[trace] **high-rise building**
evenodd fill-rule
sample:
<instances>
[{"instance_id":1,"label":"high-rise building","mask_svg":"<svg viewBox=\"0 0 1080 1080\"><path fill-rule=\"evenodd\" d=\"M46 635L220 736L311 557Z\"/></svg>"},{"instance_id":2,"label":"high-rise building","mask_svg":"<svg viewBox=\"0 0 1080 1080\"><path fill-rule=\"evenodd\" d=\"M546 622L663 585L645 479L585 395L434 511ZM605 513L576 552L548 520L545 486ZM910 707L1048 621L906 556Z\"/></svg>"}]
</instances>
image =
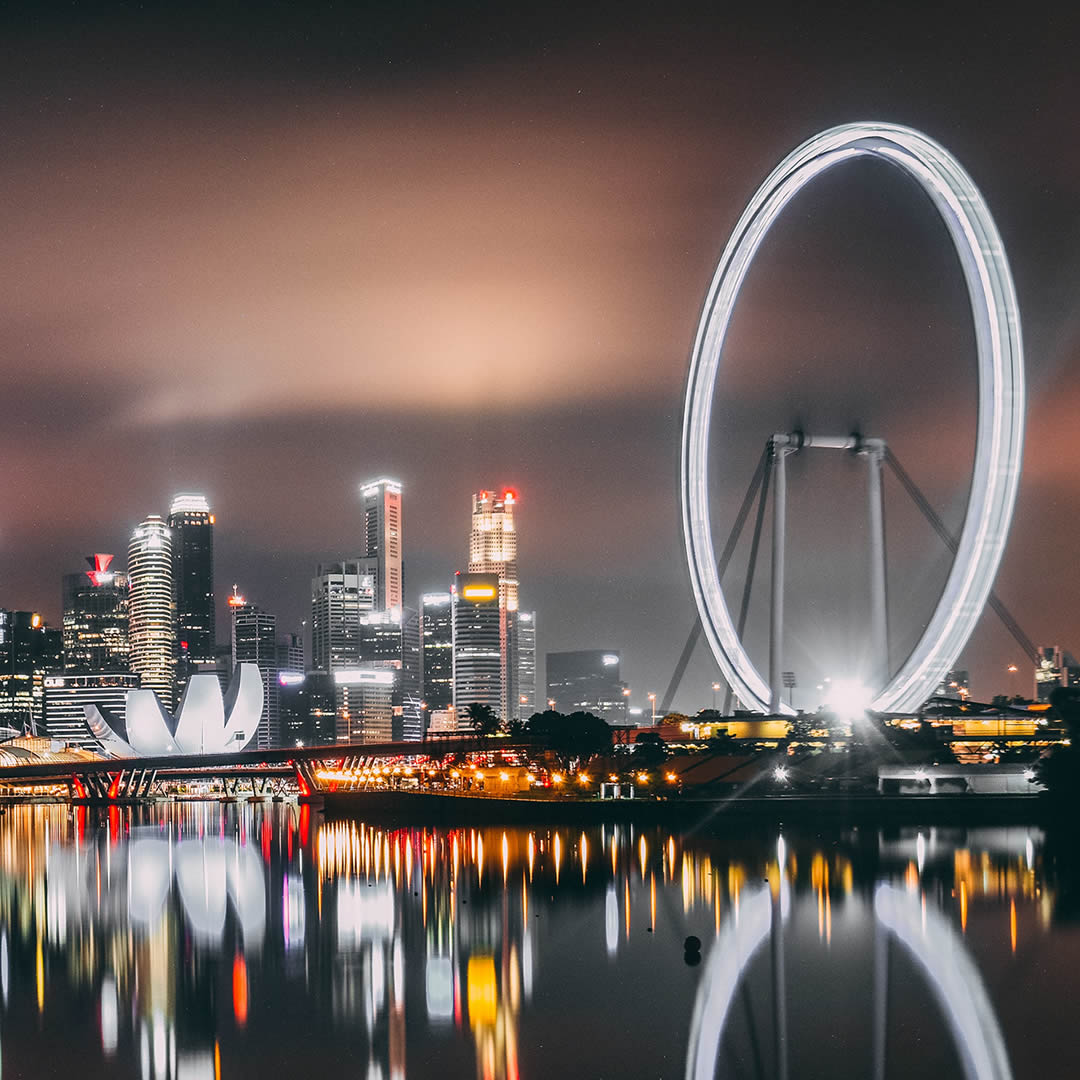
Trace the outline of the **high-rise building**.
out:
<instances>
[{"instance_id":1,"label":"high-rise building","mask_svg":"<svg viewBox=\"0 0 1080 1080\"><path fill-rule=\"evenodd\" d=\"M329 673L357 666L361 660L361 617L375 609L375 589L373 576L365 572L362 561L353 560L337 563L319 565L312 581L312 669Z\"/></svg>"},{"instance_id":2,"label":"high-rise building","mask_svg":"<svg viewBox=\"0 0 1080 1080\"><path fill-rule=\"evenodd\" d=\"M85 706L94 706L109 719L114 730L124 731L128 691L139 688L139 676L126 672L74 673L66 672L62 674L47 674L44 679L44 732L49 738L95 752L102 752L101 745L91 732L86 719Z\"/></svg>"},{"instance_id":3,"label":"high-rise building","mask_svg":"<svg viewBox=\"0 0 1080 1080\"><path fill-rule=\"evenodd\" d=\"M423 593L420 606L421 626L421 641L422 697L428 713L447 709L453 702L453 620L450 592Z\"/></svg>"},{"instance_id":4,"label":"high-rise building","mask_svg":"<svg viewBox=\"0 0 1080 1080\"><path fill-rule=\"evenodd\" d=\"M519 714L523 719L531 716L536 711L536 616L535 612L518 611L517 616L517 637L518 693Z\"/></svg>"},{"instance_id":5,"label":"high-rise building","mask_svg":"<svg viewBox=\"0 0 1080 1080\"><path fill-rule=\"evenodd\" d=\"M362 664L355 668L335 671L333 676L336 689L336 726L335 741L339 743L355 744L397 741L401 738L400 717L395 712L396 686L401 672L392 667L372 664Z\"/></svg>"},{"instance_id":6,"label":"high-rise building","mask_svg":"<svg viewBox=\"0 0 1080 1080\"><path fill-rule=\"evenodd\" d=\"M311 672L306 675L284 670L279 673L279 710L283 746L301 745L306 746L331 744L335 742L337 717L336 688L333 677L324 673Z\"/></svg>"},{"instance_id":7,"label":"high-rise building","mask_svg":"<svg viewBox=\"0 0 1080 1080\"><path fill-rule=\"evenodd\" d=\"M482 704L491 708L501 717L505 716L502 671L502 609L499 602L499 578L497 574L458 573L453 591L453 650L454 705L459 719L464 718L470 705Z\"/></svg>"},{"instance_id":8,"label":"high-rise building","mask_svg":"<svg viewBox=\"0 0 1080 1080\"><path fill-rule=\"evenodd\" d=\"M1064 650L1059 646L1046 646L1038 649L1039 662L1035 670L1035 699L1040 702L1049 702L1053 691L1059 687L1080 687L1080 665L1072 654Z\"/></svg>"},{"instance_id":9,"label":"high-rise building","mask_svg":"<svg viewBox=\"0 0 1080 1080\"><path fill-rule=\"evenodd\" d=\"M505 721L520 717L517 682L516 614L518 609L517 538L514 515L517 498L513 490L506 490L501 497L490 491L484 490L473 495L468 569L471 574L494 574L498 580L498 593L500 648L500 697L497 711Z\"/></svg>"},{"instance_id":10,"label":"high-rise building","mask_svg":"<svg viewBox=\"0 0 1080 1080\"><path fill-rule=\"evenodd\" d=\"M403 606L402 517L402 485L396 480L382 478L360 485L363 510L365 551L374 579L374 609L391 611Z\"/></svg>"},{"instance_id":11,"label":"high-rise building","mask_svg":"<svg viewBox=\"0 0 1080 1080\"><path fill-rule=\"evenodd\" d=\"M69 673L125 672L129 670L128 580L126 575L109 569L114 557L110 554L97 554L86 557L91 569L83 572L63 575L62 583L64 670Z\"/></svg>"},{"instance_id":12,"label":"high-rise building","mask_svg":"<svg viewBox=\"0 0 1080 1080\"><path fill-rule=\"evenodd\" d=\"M36 612L0 610L0 727L11 728L21 733L44 734L44 685L47 674L61 671L63 663L62 631L48 627Z\"/></svg>"},{"instance_id":13,"label":"high-rise building","mask_svg":"<svg viewBox=\"0 0 1080 1080\"><path fill-rule=\"evenodd\" d=\"M275 616L262 610L256 605L244 602L232 607L232 657L233 667L242 662L253 663L258 667L264 686L263 708L253 748L265 749L279 746L281 738L279 713L278 648Z\"/></svg>"},{"instance_id":14,"label":"high-rise building","mask_svg":"<svg viewBox=\"0 0 1080 1080\"><path fill-rule=\"evenodd\" d=\"M305 673L305 653L302 635L297 633L279 635L277 643L277 662L279 672Z\"/></svg>"},{"instance_id":15,"label":"high-rise building","mask_svg":"<svg viewBox=\"0 0 1080 1080\"><path fill-rule=\"evenodd\" d=\"M173 584L176 622L177 692L181 692L191 674L214 672L216 664L216 617L214 599L214 574L213 537L215 518L205 497L199 494L183 493L174 498L167 521L172 537Z\"/></svg>"},{"instance_id":16,"label":"high-rise building","mask_svg":"<svg viewBox=\"0 0 1080 1080\"><path fill-rule=\"evenodd\" d=\"M620 656L618 650L578 650L578 651L546 653L547 699L554 702L554 710L566 714L580 711L591 713L613 724L625 725L627 709L624 683L620 679Z\"/></svg>"},{"instance_id":17,"label":"high-rise building","mask_svg":"<svg viewBox=\"0 0 1080 1080\"><path fill-rule=\"evenodd\" d=\"M132 671L140 676L141 688L155 691L165 708L175 707L175 619L171 530L159 515L151 515L136 528L129 543L128 553L130 666Z\"/></svg>"},{"instance_id":18,"label":"high-rise building","mask_svg":"<svg viewBox=\"0 0 1080 1080\"><path fill-rule=\"evenodd\" d=\"M421 689L419 617L417 611L411 608L400 608L387 611L375 611L361 617L361 662L379 667L391 668L398 672L394 685L394 699L395 721L393 738L414 741L422 740L424 732L424 716L422 706Z\"/></svg>"}]
</instances>

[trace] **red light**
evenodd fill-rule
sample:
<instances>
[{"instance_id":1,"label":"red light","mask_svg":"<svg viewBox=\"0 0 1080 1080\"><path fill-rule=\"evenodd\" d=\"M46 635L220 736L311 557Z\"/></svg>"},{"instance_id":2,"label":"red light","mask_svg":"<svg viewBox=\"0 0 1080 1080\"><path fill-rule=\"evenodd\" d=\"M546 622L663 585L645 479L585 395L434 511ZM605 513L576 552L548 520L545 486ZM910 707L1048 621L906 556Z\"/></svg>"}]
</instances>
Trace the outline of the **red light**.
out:
<instances>
[{"instance_id":1,"label":"red light","mask_svg":"<svg viewBox=\"0 0 1080 1080\"><path fill-rule=\"evenodd\" d=\"M504 493L504 502L512 502L516 501L517 495L515 491L511 489L507 489Z\"/></svg>"},{"instance_id":2,"label":"red light","mask_svg":"<svg viewBox=\"0 0 1080 1080\"><path fill-rule=\"evenodd\" d=\"M119 786L123 777L123 773L121 772L115 776L110 785L108 791L108 799L117 799Z\"/></svg>"},{"instance_id":3,"label":"red light","mask_svg":"<svg viewBox=\"0 0 1080 1080\"><path fill-rule=\"evenodd\" d=\"M303 775L297 770L297 781L299 793L303 797L308 797L312 794L310 788Z\"/></svg>"},{"instance_id":4,"label":"red light","mask_svg":"<svg viewBox=\"0 0 1080 1080\"><path fill-rule=\"evenodd\" d=\"M74 776L72 779L73 788L76 798L81 799L86 799L87 795L85 787L78 776Z\"/></svg>"},{"instance_id":5,"label":"red light","mask_svg":"<svg viewBox=\"0 0 1080 1080\"><path fill-rule=\"evenodd\" d=\"M190 647L189 646L187 641L182 641L181 640L180 645L182 649L186 650Z\"/></svg>"},{"instance_id":6,"label":"red light","mask_svg":"<svg viewBox=\"0 0 1080 1080\"><path fill-rule=\"evenodd\" d=\"M237 954L234 960L232 976L232 980L234 1015L238 1026L245 1026L248 1015L248 985L246 965L242 954Z\"/></svg>"}]
</instances>

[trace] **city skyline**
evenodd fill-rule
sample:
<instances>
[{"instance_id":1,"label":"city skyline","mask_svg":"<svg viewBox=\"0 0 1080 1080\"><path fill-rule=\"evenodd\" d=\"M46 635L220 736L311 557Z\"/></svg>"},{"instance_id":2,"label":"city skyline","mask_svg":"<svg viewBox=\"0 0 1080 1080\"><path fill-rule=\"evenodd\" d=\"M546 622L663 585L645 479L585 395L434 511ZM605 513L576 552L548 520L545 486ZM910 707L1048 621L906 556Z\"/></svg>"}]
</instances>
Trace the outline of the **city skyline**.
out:
<instances>
[{"instance_id":1,"label":"city skyline","mask_svg":"<svg viewBox=\"0 0 1080 1080\"><path fill-rule=\"evenodd\" d=\"M932 39L913 22L886 35L826 14L796 40L754 11L706 26L689 13L643 16L655 48L647 64L634 62L633 35L605 15L541 16L548 48L492 10L472 29L396 15L378 43L356 33L357 64L328 63L320 50L343 28L313 19L306 48L289 49L290 90L281 90L281 45L297 27L286 12L261 31L273 57L240 47L248 30L210 20L173 45L160 72L147 73L142 46L175 29L168 15L150 16L120 33L77 15L53 38L15 20L7 78L15 120L3 174L3 379L14 422L3 426L0 603L60 620L54 583L90 550L124 551L129 530L172 491L203 490L223 512L215 549L219 589L235 580L290 627L303 618L310 567L356 548L355 485L371 476L398 476L411 494L408 596L443 587L463 559L455 533L461 501L481 477L522 491L531 537L520 558L530 608L542 612L540 653L617 640L634 689L662 694L690 623L688 578L678 554L677 422L692 331L711 268L746 197L784 152L827 124L876 114L921 128L953 149L979 184L1001 228L1014 267L1028 348L1029 436L1017 515L996 588L1033 640L1075 648L1080 636L1080 576L1046 571L1072 562L1080 499L1063 444L1079 407L1080 312L1073 296L1080 246L1069 228L1075 151L1056 137L1075 110L1067 36L1048 22L1008 27L1008 63L1028 92L1018 97L1000 76L1003 45L969 49L964 19L936 14ZM798 422L845 432L856 424L885 436L953 528L964 501L975 390L968 318L946 243L914 191L859 164L800 199L755 268L736 324L722 410L735 419L732 469L716 480L717 531L732 517L763 438ZM792 513L810 542L791 566L792 665L803 687L842 669L857 641L842 628L861 614L865 591L844 572L862 554L861 517L845 493L843 465L808 466L793 480ZM931 608L948 557L886 490L899 650ZM959 661L981 697L1011 686L1007 665L1025 661L991 615L985 615ZM675 707L699 703L717 672L699 647ZM64 62L89 43L106 62ZM751 646L761 657L760 611L751 612ZM962 86L952 76L951 57L967 56ZM167 72L196 91L176 96ZM95 183L72 182L88 164Z\"/></svg>"}]
</instances>

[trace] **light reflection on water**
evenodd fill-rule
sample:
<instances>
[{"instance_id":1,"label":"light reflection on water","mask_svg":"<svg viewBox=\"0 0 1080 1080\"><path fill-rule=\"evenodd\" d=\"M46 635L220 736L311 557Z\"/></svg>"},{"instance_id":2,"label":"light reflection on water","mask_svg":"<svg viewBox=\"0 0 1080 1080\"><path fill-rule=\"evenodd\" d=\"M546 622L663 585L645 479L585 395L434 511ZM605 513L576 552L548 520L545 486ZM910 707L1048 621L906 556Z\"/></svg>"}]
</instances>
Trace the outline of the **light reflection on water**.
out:
<instances>
[{"instance_id":1,"label":"light reflection on water","mask_svg":"<svg viewBox=\"0 0 1080 1080\"><path fill-rule=\"evenodd\" d=\"M625 826L581 829L396 829L351 822L326 823L303 807L190 804L104 814L56 807L11 807L0 821L0 1074L7 1080L56 1075L182 1080L331 1072L370 1078L603 1076L905 1076L914 1071L985 1078L1071 1075L1071 1042L1042 1035L1034 1054L1024 1032L1079 988L1076 933L1059 917L1057 884L1047 879L1044 836L1035 828L689 835ZM703 941L700 957L682 947L690 933Z\"/></svg>"}]
</instances>

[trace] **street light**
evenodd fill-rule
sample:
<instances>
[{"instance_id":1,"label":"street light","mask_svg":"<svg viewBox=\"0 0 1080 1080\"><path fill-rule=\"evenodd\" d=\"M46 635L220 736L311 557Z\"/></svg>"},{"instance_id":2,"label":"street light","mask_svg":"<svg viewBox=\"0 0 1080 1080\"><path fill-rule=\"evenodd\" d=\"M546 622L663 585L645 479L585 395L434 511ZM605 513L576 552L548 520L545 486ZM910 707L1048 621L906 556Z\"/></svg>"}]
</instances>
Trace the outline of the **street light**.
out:
<instances>
[{"instance_id":1,"label":"street light","mask_svg":"<svg viewBox=\"0 0 1080 1080\"><path fill-rule=\"evenodd\" d=\"M648 698L651 704L652 714L652 726L656 726L656 693L649 693Z\"/></svg>"},{"instance_id":2,"label":"street light","mask_svg":"<svg viewBox=\"0 0 1080 1080\"><path fill-rule=\"evenodd\" d=\"M721 688L721 684L718 682L712 682L712 695L713 693L712 704L713 712L716 712L716 697L717 693Z\"/></svg>"},{"instance_id":3,"label":"street light","mask_svg":"<svg viewBox=\"0 0 1080 1080\"><path fill-rule=\"evenodd\" d=\"M547 705L550 710L554 711L555 703L555 699L548 698Z\"/></svg>"}]
</instances>

